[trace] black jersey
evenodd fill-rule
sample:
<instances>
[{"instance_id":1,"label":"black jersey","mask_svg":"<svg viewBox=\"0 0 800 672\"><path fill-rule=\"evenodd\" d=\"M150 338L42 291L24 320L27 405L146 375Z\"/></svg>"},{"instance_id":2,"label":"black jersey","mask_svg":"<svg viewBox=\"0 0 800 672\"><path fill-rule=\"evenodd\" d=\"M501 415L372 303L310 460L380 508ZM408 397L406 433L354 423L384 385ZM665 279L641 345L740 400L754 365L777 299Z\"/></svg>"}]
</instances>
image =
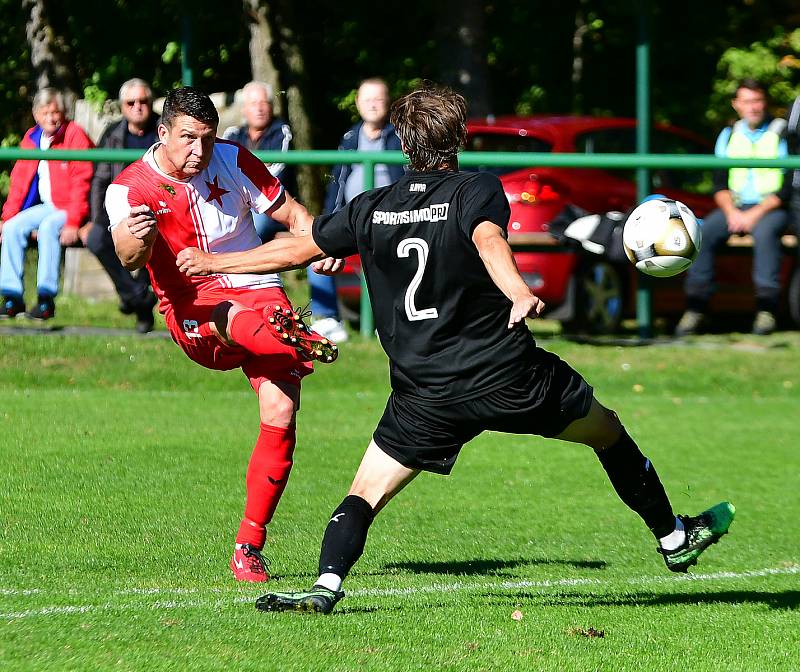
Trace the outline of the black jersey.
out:
<instances>
[{"instance_id":1,"label":"black jersey","mask_svg":"<svg viewBox=\"0 0 800 672\"><path fill-rule=\"evenodd\" d=\"M392 390L434 403L468 398L483 394L505 383L510 375L520 374L521 361L534 351L533 338L524 323L507 329L511 303L492 281L471 238L475 226L487 219L506 231L510 209L500 181L492 174L443 171L422 173L411 172L392 185L361 194L336 213L315 218L312 231L315 242L327 255L340 258L358 253L361 257L380 342L390 359Z\"/></svg>"}]
</instances>

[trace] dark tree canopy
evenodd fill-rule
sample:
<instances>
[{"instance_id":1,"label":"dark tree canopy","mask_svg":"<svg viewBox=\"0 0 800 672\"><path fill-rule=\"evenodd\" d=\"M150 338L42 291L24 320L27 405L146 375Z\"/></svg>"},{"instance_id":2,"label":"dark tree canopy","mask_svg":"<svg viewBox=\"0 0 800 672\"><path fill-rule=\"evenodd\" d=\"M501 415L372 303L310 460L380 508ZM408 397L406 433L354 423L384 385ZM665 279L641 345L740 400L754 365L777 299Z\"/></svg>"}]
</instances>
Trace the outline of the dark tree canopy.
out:
<instances>
[{"instance_id":1,"label":"dark tree canopy","mask_svg":"<svg viewBox=\"0 0 800 672\"><path fill-rule=\"evenodd\" d=\"M296 33L305 68L305 102L316 147L333 147L354 116L354 90L362 78L379 75L387 79L395 96L422 79L446 80L457 86L466 66L476 64L464 87L475 100L475 108L500 113L571 113L634 115L635 99L636 4L625 0L566 0L556 5L546 2L483 1L402 4L354 0L347 2L293 2L292 7L301 24ZM0 36L0 97L2 136L14 143L30 120L29 103L37 82L25 31L32 4L43 6L57 37L67 49L78 92L100 104L106 95L113 98L121 82L132 76L145 76L159 93L180 82L181 17L191 16L194 84L210 91L233 91L251 78L248 25L244 4L199 0L188 3L177 0L86 0L77 4L47 0L0 0L5 29ZM744 69L757 69L757 75L768 80L773 98L782 105L798 90L800 75L800 33L791 33L800 26L800 7L795 0L733 0L727 3L652 2L652 110L656 118L685 126L710 137L728 113L729 83Z\"/></svg>"}]
</instances>

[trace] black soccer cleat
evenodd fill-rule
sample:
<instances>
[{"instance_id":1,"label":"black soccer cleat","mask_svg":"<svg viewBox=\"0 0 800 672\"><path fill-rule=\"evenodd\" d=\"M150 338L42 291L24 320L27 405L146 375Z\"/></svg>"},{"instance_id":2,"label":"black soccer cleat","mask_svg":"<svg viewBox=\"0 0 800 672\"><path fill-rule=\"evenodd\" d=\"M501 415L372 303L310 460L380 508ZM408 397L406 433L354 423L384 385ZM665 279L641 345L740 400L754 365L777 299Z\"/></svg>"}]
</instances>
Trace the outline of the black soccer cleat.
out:
<instances>
[{"instance_id":1,"label":"black soccer cleat","mask_svg":"<svg viewBox=\"0 0 800 672\"><path fill-rule=\"evenodd\" d=\"M682 546L673 550L657 549L663 556L668 569L674 572L687 572L689 567L697 564L698 557L711 545L717 543L722 536L727 533L735 514L735 508L730 502L721 502L695 517L683 516L677 516L683 522L686 538Z\"/></svg>"},{"instance_id":2,"label":"black soccer cleat","mask_svg":"<svg viewBox=\"0 0 800 672\"><path fill-rule=\"evenodd\" d=\"M26 309L24 302L20 297L12 296L4 296L2 300L2 305L0 308L0 319L12 319L24 313Z\"/></svg>"},{"instance_id":3,"label":"black soccer cleat","mask_svg":"<svg viewBox=\"0 0 800 672\"><path fill-rule=\"evenodd\" d=\"M331 612L338 601L342 599L345 595L343 591L332 591L320 585L315 585L307 592L268 593L257 599L256 606L258 610L271 612L290 611L327 614Z\"/></svg>"},{"instance_id":4,"label":"black soccer cleat","mask_svg":"<svg viewBox=\"0 0 800 672\"><path fill-rule=\"evenodd\" d=\"M37 304L29 311L24 314L26 318L38 321L45 321L51 319L55 316L55 303L52 297L45 295L40 295L38 298Z\"/></svg>"},{"instance_id":5,"label":"black soccer cleat","mask_svg":"<svg viewBox=\"0 0 800 672\"><path fill-rule=\"evenodd\" d=\"M332 363L338 356L338 348L336 344L312 330L304 323L303 318L310 315L310 311L300 313L290 308L277 305L266 307L263 312L263 318L266 324L271 327L270 333L283 343L295 349L308 360L314 360L324 363Z\"/></svg>"}]
</instances>

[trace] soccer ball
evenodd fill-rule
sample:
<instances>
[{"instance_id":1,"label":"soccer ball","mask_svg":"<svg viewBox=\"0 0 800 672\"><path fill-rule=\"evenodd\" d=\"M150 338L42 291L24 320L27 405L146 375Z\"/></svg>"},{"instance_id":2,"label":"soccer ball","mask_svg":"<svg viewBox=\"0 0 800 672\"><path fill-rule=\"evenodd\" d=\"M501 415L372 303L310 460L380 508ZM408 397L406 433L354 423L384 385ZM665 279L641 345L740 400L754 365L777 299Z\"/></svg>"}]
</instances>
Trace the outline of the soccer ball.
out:
<instances>
[{"instance_id":1,"label":"soccer ball","mask_svg":"<svg viewBox=\"0 0 800 672\"><path fill-rule=\"evenodd\" d=\"M687 206L680 202L665 198L658 198L642 202L629 216L623 228L623 245L626 255L639 271L652 276L661 277L668 277L676 275L687 269L698 255L702 239L701 229L694 214Z\"/></svg>"}]
</instances>

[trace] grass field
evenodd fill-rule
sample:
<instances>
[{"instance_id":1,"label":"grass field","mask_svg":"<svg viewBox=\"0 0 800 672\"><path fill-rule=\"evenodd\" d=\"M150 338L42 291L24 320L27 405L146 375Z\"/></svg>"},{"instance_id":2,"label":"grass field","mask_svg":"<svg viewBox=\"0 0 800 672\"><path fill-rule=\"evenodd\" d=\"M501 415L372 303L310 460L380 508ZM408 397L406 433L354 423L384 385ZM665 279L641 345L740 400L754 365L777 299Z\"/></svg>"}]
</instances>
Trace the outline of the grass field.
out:
<instances>
[{"instance_id":1,"label":"grass field","mask_svg":"<svg viewBox=\"0 0 800 672\"><path fill-rule=\"evenodd\" d=\"M594 670L800 670L800 502L797 495L800 466L800 339L786 334L760 341L701 338L694 346L597 347L552 340L544 343L584 373L603 402L615 408L657 467L678 512L694 513L725 498L738 506L732 533L707 552L689 578L668 573L646 528L616 498L590 449L538 439L486 434L465 448L451 478L423 475L388 507L372 528L365 554L345 585L348 595L331 616L259 613L253 603L263 588L235 585L226 566L243 504L243 474L257 429L257 403L241 373L212 373L194 366L165 338L0 336L0 670ZM306 380L294 472L268 537L274 589L304 588L314 579L321 532L344 493L386 399L386 363L376 344L357 340L344 346L340 361Z\"/></svg>"}]
</instances>

